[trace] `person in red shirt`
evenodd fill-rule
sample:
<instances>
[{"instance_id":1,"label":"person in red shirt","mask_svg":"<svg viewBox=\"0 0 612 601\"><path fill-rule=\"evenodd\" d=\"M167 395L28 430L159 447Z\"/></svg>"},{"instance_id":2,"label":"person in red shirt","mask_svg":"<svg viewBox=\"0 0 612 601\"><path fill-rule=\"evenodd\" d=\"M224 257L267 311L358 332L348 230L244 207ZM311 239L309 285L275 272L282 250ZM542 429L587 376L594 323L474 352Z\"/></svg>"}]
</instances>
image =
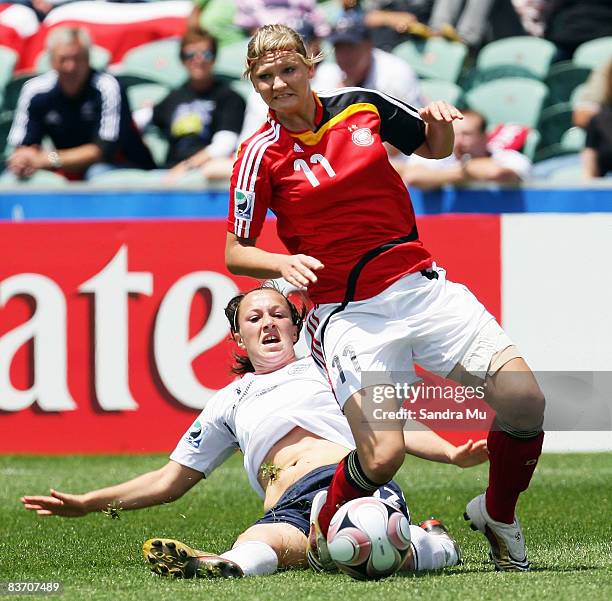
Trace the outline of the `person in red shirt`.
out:
<instances>
[{"instance_id":1,"label":"person in red shirt","mask_svg":"<svg viewBox=\"0 0 612 601\"><path fill-rule=\"evenodd\" d=\"M328 491L322 491L313 501L308 557L312 566L322 570L333 567L326 547L327 530L336 508L350 499L367 495L392 478L403 462L403 420L396 418L399 398L387 394L390 386L415 384L414 365L472 387L486 385L486 400L498 414L488 438L491 465L488 490L467 504L465 517L489 539L494 565L500 570L529 570L522 532L514 511L520 493L527 488L542 449L544 398L529 367L497 322L465 287L448 281L420 240L409 194L387 157L384 141L406 154L415 153L426 158L444 158L453 149L453 122L463 115L448 102L433 102L418 110L378 91L348 87L315 95L309 82L319 57L308 56L301 38L283 24L259 27L248 45L246 74L270 109L266 123L240 147L231 182L225 265L232 273L264 278L282 277L295 287L307 288L314 305L306 324L313 358L329 378L337 400L349 422L357 447L339 464ZM256 246L268 208L277 216L277 232L290 254L268 252Z\"/></svg>"}]
</instances>

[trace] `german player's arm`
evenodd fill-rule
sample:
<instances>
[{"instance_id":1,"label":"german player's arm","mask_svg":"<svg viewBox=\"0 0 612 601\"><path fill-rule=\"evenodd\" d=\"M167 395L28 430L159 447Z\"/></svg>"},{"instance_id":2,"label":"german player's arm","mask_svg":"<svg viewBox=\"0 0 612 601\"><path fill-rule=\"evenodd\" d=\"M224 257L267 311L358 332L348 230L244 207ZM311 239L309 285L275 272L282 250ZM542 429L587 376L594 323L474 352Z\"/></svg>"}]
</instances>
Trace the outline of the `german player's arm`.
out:
<instances>
[{"instance_id":1,"label":"german player's arm","mask_svg":"<svg viewBox=\"0 0 612 601\"><path fill-rule=\"evenodd\" d=\"M257 238L242 238L231 232L227 232L225 258L226 266L231 273L238 275L247 275L261 279L271 279L283 277L292 285L301 288L317 282L317 277L315 272L323 268L323 264L315 258L307 255L291 255L266 251L256 247Z\"/></svg>"},{"instance_id":2,"label":"german player's arm","mask_svg":"<svg viewBox=\"0 0 612 601\"><path fill-rule=\"evenodd\" d=\"M170 460L165 466L119 484L81 494L70 494L51 489L49 496L35 496L27 495L21 498L24 508L33 511L42 516L79 517L117 505L121 509L132 510L171 502L179 498L199 481L204 476L200 472Z\"/></svg>"},{"instance_id":3,"label":"german player's arm","mask_svg":"<svg viewBox=\"0 0 612 601\"><path fill-rule=\"evenodd\" d=\"M453 121L460 119L464 119L462 113L454 106L444 101L434 101L419 110L419 114L425 125L425 142L415 150L416 154L422 157L427 158L439 159L447 157L452 153L454 144L454 138Z\"/></svg>"}]
</instances>

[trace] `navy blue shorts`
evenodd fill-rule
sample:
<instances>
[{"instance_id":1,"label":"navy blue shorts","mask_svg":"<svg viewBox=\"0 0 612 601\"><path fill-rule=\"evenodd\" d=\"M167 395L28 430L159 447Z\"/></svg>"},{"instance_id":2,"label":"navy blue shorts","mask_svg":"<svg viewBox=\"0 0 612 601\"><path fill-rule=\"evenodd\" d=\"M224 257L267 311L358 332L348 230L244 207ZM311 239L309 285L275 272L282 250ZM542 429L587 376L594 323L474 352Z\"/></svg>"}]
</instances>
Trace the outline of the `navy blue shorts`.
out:
<instances>
[{"instance_id":1,"label":"navy blue shorts","mask_svg":"<svg viewBox=\"0 0 612 601\"><path fill-rule=\"evenodd\" d=\"M295 527L308 537L310 512L314 496L320 491L328 488L336 469L337 465L321 466L312 471L289 487L281 497L275 506L270 509L254 524L263 524L286 523ZM392 481L380 487L373 495L390 503L403 512L410 522L410 514L402 491L397 483Z\"/></svg>"}]
</instances>

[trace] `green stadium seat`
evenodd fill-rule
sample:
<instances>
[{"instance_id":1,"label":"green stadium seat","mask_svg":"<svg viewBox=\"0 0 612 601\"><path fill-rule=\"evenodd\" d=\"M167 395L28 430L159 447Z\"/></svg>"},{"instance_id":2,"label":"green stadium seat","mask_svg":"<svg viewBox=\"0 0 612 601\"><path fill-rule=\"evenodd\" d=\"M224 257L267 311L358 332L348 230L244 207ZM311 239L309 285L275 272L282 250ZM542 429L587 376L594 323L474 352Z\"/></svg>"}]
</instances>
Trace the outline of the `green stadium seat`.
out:
<instances>
[{"instance_id":1,"label":"green stadium seat","mask_svg":"<svg viewBox=\"0 0 612 601\"><path fill-rule=\"evenodd\" d=\"M246 102L248 98L253 91L253 87L252 83L248 80L244 79L237 79L230 82L230 87L239 94L240 94L245 101Z\"/></svg>"},{"instance_id":2,"label":"green stadium seat","mask_svg":"<svg viewBox=\"0 0 612 601\"><path fill-rule=\"evenodd\" d=\"M162 99L166 97L170 91L168 87L161 84L151 83L143 83L130 86L126 91L130 108L133 111L149 106L153 106L159 103Z\"/></svg>"},{"instance_id":3,"label":"green stadium seat","mask_svg":"<svg viewBox=\"0 0 612 601\"><path fill-rule=\"evenodd\" d=\"M553 104L569 101L575 89L579 86L585 83L590 73L590 68L578 65L571 61L562 61L552 65L546 80L549 90L549 94L548 103Z\"/></svg>"},{"instance_id":4,"label":"green stadium seat","mask_svg":"<svg viewBox=\"0 0 612 601\"><path fill-rule=\"evenodd\" d=\"M465 94L465 101L470 108L479 112L485 116L490 127L501 123L513 123L535 128L539 120L541 111L548 92L545 84L537 80L522 78L504 78L494 81L485 83L472 89Z\"/></svg>"},{"instance_id":5,"label":"green stadium seat","mask_svg":"<svg viewBox=\"0 0 612 601\"><path fill-rule=\"evenodd\" d=\"M325 0L317 3L317 7L324 15L326 20L329 25L334 25L338 19L342 11L340 3L336 0Z\"/></svg>"},{"instance_id":6,"label":"green stadium seat","mask_svg":"<svg viewBox=\"0 0 612 601\"><path fill-rule=\"evenodd\" d=\"M167 139L155 128L150 129L152 130L146 132L143 137L145 143L151 152L156 165L161 166L165 164L169 143Z\"/></svg>"},{"instance_id":7,"label":"green stadium seat","mask_svg":"<svg viewBox=\"0 0 612 601\"><path fill-rule=\"evenodd\" d=\"M608 36L588 41L578 46L573 56L573 62L577 65L583 66L592 69L605 63L612 58L612 36Z\"/></svg>"},{"instance_id":8,"label":"green stadium seat","mask_svg":"<svg viewBox=\"0 0 612 601\"><path fill-rule=\"evenodd\" d=\"M11 48L0 45L0 93L11 79L18 56L17 52Z\"/></svg>"},{"instance_id":9,"label":"green stadium seat","mask_svg":"<svg viewBox=\"0 0 612 601\"><path fill-rule=\"evenodd\" d=\"M586 139L586 131L579 127L570 127L561 137L561 146L569 152L580 152L584 148Z\"/></svg>"},{"instance_id":10,"label":"green stadium seat","mask_svg":"<svg viewBox=\"0 0 612 601\"><path fill-rule=\"evenodd\" d=\"M143 187L152 181L152 174L154 172L138 169L114 169L92 177L89 181L93 186L114 187Z\"/></svg>"},{"instance_id":11,"label":"green stadium seat","mask_svg":"<svg viewBox=\"0 0 612 601\"><path fill-rule=\"evenodd\" d=\"M110 52L106 49L100 46L93 45L90 50L90 63L93 68L99 71L102 71L106 69L109 63L111 56ZM49 71L51 68L49 55L47 51L43 51L38 57L35 69L37 73L43 73Z\"/></svg>"},{"instance_id":12,"label":"green stadium seat","mask_svg":"<svg viewBox=\"0 0 612 601\"><path fill-rule=\"evenodd\" d=\"M61 175L50 171L42 170L37 170L30 178L24 179L17 178L13 173L6 171L0 175L0 185L8 187L17 186L55 187L61 187L66 186L69 184L68 180Z\"/></svg>"},{"instance_id":13,"label":"green stadium seat","mask_svg":"<svg viewBox=\"0 0 612 601\"><path fill-rule=\"evenodd\" d=\"M9 111L0 111L0 163L3 163L6 157L5 155L7 147L7 141L8 135L12 125L13 113Z\"/></svg>"},{"instance_id":14,"label":"green stadium seat","mask_svg":"<svg viewBox=\"0 0 612 601\"><path fill-rule=\"evenodd\" d=\"M430 102L434 100L444 100L455 105L459 104L463 91L457 84L447 81L441 80L425 79L420 82L424 102Z\"/></svg>"},{"instance_id":15,"label":"green stadium seat","mask_svg":"<svg viewBox=\"0 0 612 601\"><path fill-rule=\"evenodd\" d=\"M157 41L141 45L131 50L124 55L121 64L115 72L119 79L128 87L133 84L150 82L163 84L171 88L175 88L181 85L187 78L187 72L180 60L179 53L180 44L178 39L172 38Z\"/></svg>"},{"instance_id":16,"label":"green stadium seat","mask_svg":"<svg viewBox=\"0 0 612 601\"><path fill-rule=\"evenodd\" d=\"M572 127L564 132L561 136L560 142L552 144L539 150L536 155L537 162L551 158L573 154L578 154L583 150L586 136L586 132L582 129L577 127Z\"/></svg>"},{"instance_id":17,"label":"green stadium seat","mask_svg":"<svg viewBox=\"0 0 612 601\"><path fill-rule=\"evenodd\" d=\"M540 144L541 138L540 133L536 130L530 130L525 141L522 151L522 153L526 156L533 162L535 158L536 154L536 150Z\"/></svg>"},{"instance_id":18,"label":"green stadium seat","mask_svg":"<svg viewBox=\"0 0 612 601\"><path fill-rule=\"evenodd\" d=\"M417 44L411 41L403 42L394 48L393 53L407 62L421 78L439 79L455 83L461 74L467 53L467 47L463 44L446 40L442 38L431 38L422 43Z\"/></svg>"},{"instance_id":19,"label":"green stadium seat","mask_svg":"<svg viewBox=\"0 0 612 601\"><path fill-rule=\"evenodd\" d=\"M240 79L245 68L245 59L247 51L248 39L223 46L218 49L217 55L214 68L214 73L236 79Z\"/></svg>"},{"instance_id":20,"label":"green stadium seat","mask_svg":"<svg viewBox=\"0 0 612 601\"><path fill-rule=\"evenodd\" d=\"M569 103L573 106L571 107L575 107L578 102L579 102L582 92L587 84L585 83L586 84L581 84L576 87L571 94L571 95L569 99Z\"/></svg>"},{"instance_id":21,"label":"green stadium seat","mask_svg":"<svg viewBox=\"0 0 612 601\"><path fill-rule=\"evenodd\" d=\"M21 90L24 84L30 79L36 75L35 73L29 73L25 74L22 74L12 78L7 84L4 90L4 95L3 110L14 111L16 107Z\"/></svg>"},{"instance_id":22,"label":"green stadium seat","mask_svg":"<svg viewBox=\"0 0 612 601\"><path fill-rule=\"evenodd\" d=\"M573 112L572 105L568 102L563 102L546 108L542 111L538 128L542 137L542 146L546 147L555 144L560 143L563 134L572 127L572 116Z\"/></svg>"},{"instance_id":23,"label":"green stadium seat","mask_svg":"<svg viewBox=\"0 0 612 601\"><path fill-rule=\"evenodd\" d=\"M547 75L556 50L554 44L545 39L528 36L515 36L494 41L484 46L478 54L475 67L480 74L499 67L513 68L517 67L531 73L535 77L541 80L545 79Z\"/></svg>"}]
</instances>

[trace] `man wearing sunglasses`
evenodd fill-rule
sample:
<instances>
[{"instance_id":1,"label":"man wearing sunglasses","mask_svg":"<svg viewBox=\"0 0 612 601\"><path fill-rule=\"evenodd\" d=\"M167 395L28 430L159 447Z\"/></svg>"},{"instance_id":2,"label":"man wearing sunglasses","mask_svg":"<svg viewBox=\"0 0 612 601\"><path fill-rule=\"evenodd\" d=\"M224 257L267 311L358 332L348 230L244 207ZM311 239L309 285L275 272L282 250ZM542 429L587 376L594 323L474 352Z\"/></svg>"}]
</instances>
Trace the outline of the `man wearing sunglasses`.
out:
<instances>
[{"instance_id":1,"label":"man wearing sunglasses","mask_svg":"<svg viewBox=\"0 0 612 601\"><path fill-rule=\"evenodd\" d=\"M180 57L188 73L188 80L180 87L172 92L153 109L152 123L158 127L170 142L165 166L171 168L170 177L176 179L189 170L201 168L216 159L229 157L235 151L244 116L245 104L242 98L227 85L214 78L213 70L217 48L216 39L205 30L190 30L181 40Z\"/></svg>"}]
</instances>

